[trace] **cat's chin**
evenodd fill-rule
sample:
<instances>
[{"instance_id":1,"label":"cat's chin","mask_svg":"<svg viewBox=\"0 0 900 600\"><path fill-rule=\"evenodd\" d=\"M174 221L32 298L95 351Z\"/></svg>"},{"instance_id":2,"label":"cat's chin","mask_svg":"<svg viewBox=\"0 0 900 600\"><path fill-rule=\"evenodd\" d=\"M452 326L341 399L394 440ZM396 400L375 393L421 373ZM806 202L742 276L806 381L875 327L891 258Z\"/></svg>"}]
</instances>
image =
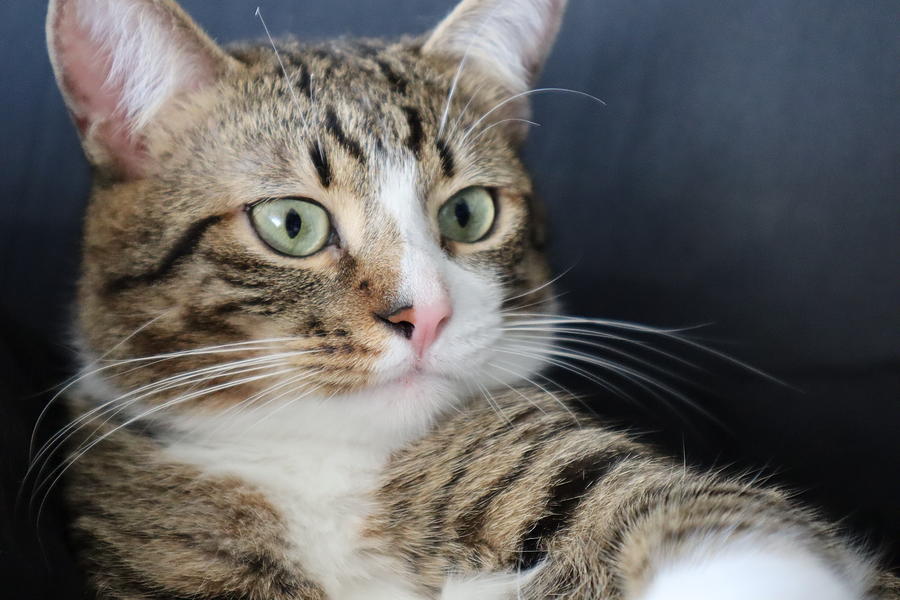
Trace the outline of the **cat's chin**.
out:
<instances>
[{"instance_id":1,"label":"cat's chin","mask_svg":"<svg viewBox=\"0 0 900 600\"><path fill-rule=\"evenodd\" d=\"M412 368L396 376L375 384L362 391L360 395L369 396L369 402L373 397L391 404L408 402L422 404L431 404L435 402L452 401L465 394L465 389L462 383L444 374L419 368Z\"/></svg>"}]
</instances>

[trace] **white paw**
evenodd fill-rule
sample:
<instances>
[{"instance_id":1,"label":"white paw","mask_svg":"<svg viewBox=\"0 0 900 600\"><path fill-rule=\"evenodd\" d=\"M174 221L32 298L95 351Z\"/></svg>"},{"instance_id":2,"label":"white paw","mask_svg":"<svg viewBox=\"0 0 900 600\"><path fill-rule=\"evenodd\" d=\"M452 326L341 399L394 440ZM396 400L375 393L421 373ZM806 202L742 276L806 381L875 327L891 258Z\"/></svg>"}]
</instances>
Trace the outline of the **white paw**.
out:
<instances>
[{"instance_id":1,"label":"white paw","mask_svg":"<svg viewBox=\"0 0 900 600\"><path fill-rule=\"evenodd\" d=\"M782 548L774 549L741 544L734 546L727 546L716 552L694 552L669 564L659 567L648 588L639 596L639 600L862 600L859 582L845 579L830 569L818 558L804 551Z\"/></svg>"}]
</instances>

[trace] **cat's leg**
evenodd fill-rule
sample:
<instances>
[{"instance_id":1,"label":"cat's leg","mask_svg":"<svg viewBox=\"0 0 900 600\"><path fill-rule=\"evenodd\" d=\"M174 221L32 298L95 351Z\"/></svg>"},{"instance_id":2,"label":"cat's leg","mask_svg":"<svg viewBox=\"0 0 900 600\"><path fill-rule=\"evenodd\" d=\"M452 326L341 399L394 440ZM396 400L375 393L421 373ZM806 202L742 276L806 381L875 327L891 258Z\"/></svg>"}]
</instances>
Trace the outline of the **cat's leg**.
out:
<instances>
[{"instance_id":1,"label":"cat's leg","mask_svg":"<svg viewBox=\"0 0 900 600\"><path fill-rule=\"evenodd\" d=\"M624 508L626 530L615 558L615 567L624 598L628 600L748 600L762 598L769 600L858 600L882 597L875 589L875 572L871 563L847 544L830 528L774 490L757 489L709 476L682 475L674 476L662 492L649 492L658 500L642 506Z\"/></svg>"},{"instance_id":2,"label":"cat's leg","mask_svg":"<svg viewBox=\"0 0 900 600\"><path fill-rule=\"evenodd\" d=\"M207 476L192 466L171 460L150 438L120 428L75 463L66 475L66 500L74 518L71 525L72 543L78 549L91 585L104 600L171 600L175 598L252 600L326 600L325 592L296 565L287 542L282 517L259 490L234 478ZM86 432L102 436L114 426L105 424Z\"/></svg>"},{"instance_id":3,"label":"cat's leg","mask_svg":"<svg viewBox=\"0 0 900 600\"><path fill-rule=\"evenodd\" d=\"M897 581L888 575L879 575L873 564L838 537L833 530L774 490L756 489L730 480L675 471L646 461L642 468L612 474L608 484L619 484L605 496L591 496L582 507L583 517L596 519L593 531L585 520L574 525L579 534L559 537L548 545L546 576L526 598L540 598L556 592L564 598L591 600L865 600L896 598L890 591Z\"/></svg>"},{"instance_id":4,"label":"cat's leg","mask_svg":"<svg viewBox=\"0 0 900 600\"><path fill-rule=\"evenodd\" d=\"M470 592L468 597L538 600L553 598L572 600L743 599L833 600L899 598L896 580L878 570L835 531L780 492L716 474L701 474L654 453L619 433L578 423L550 406L530 407L520 403L501 405L507 420L471 412L413 448L396 462L394 474L382 491L386 513L379 519L381 537L405 552L405 559L434 578L451 571L471 573L470 579L449 580L443 600L466 598L466 586L509 584L495 594ZM523 586L510 585L516 570L534 575ZM434 540L447 540L436 549Z\"/></svg>"}]
</instances>

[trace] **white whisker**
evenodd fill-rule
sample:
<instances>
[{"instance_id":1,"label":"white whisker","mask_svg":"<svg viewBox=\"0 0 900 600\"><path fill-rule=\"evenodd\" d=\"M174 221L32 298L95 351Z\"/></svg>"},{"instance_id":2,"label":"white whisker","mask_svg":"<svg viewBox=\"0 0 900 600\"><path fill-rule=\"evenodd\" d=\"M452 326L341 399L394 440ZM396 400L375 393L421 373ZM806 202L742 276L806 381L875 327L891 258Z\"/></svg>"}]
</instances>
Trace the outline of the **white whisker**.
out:
<instances>
[{"instance_id":1,"label":"white whisker","mask_svg":"<svg viewBox=\"0 0 900 600\"><path fill-rule=\"evenodd\" d=\"M520 377L530 384L544 392L552 398L567 412L568 412L573 419L578 424L579 422L577 416L569 409L565 402L561 400L552 392L545 387L535 382L526 376L503 367L495 362L493 366L513 375L513 376Z\"/></svg>"},{"instance_id":2,"label":"white whisker","mask_svg":"<svg viewBox=\"0 0 900 600\"><path fill-rule=\"evenodd\" d=\"M508 123L516 122L525 124L529 126L537 127L541 127L540 123L526 119L520 118L506 118L492 123L477 134L471 141L472 144L476 143L479 139L491 131L495 127Z\"/></svg>"},{"instance_id":3,"label":"white whisker","mask_svg":"<svg viewBox=\"0 0 900 600\"><path fill-rule=\"evenodd\" d=\"M82 442L69 457L57 467L42 481L35 486L35 494L45 487L45 494L37 513L37 519L39 519L50 491L70 467L89 451L117 432L141 420L179 404L204 396L266 378L287 373L294 369L285 369L277 372L248 377L214 386L185 395L176 397L162 404L151 408L138 415L127 420L90 442ZM58 470L59 474L53 474ZM54 478L48 482L50 477Z\"/></svg>"},{"instance_id":4,"label":"white whisker","mask_svg":"<svg viewBox=\"0 0 900 600\"><path fill-rule=\"evenodd\" d=\"M594 96L585 92L562 88L539 88L518 93L511 96L500 102L483 115L466 131L461 140L460 144L464 144L472 132L489 116L504 106L520 98L536 94L549 93L566 93L588 98L605 106L606 103Z\"/></svg>"},{"instance_id":5,"label":"white whisker","mask_svg":"<svg viewBox=\"0 0 900 600\"><path fill-rule=\"evenodd\" d=\"M264 29L269 42L273 50L284 77L285 84L301 117L305 129L309 130L309 122L300 104L299 99L289 77L287 70L275 43L273 38L261 13L261 7L256 8L255 15L260 21ZM321 145L319 150L321 154Z\"/></svg>"}]
</instances>

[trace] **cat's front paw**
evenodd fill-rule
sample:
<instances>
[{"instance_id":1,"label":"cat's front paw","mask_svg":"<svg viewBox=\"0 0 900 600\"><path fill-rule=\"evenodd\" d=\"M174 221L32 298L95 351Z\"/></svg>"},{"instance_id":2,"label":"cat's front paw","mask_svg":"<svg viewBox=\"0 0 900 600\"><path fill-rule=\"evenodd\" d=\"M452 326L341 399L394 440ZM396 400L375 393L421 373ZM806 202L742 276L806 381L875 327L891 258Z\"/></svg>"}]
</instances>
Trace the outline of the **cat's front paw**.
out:
<instances>
[{"instance_id":1,"label":"cat's front paw","mask_svg":"<svg viewBox=\"0 0 900 600\"><path fill-rule=\"evenodd\" d=\"M659 566L643 591L635 596L633 600L862 600L864 596L860 583L841 576L827 567L821 560L806 552L774 551L744 547L724 550L714 555L694 555Z\"/></svg>"}]
</instances>

